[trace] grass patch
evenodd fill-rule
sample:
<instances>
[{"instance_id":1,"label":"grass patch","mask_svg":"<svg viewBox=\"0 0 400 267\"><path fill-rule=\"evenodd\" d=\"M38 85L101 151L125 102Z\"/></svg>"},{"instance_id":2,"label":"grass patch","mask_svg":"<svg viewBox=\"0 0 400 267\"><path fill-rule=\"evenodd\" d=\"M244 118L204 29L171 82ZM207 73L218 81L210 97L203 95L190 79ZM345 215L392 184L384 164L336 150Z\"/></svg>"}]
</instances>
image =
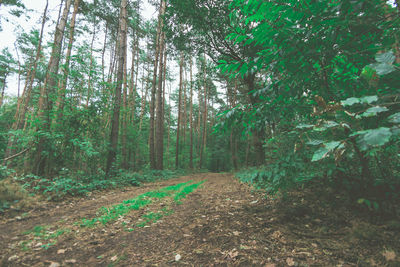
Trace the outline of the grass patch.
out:
<instances>
[{"instance_id":1,"label":"grass patch","mask_svg":"<svg viewBox=\"0 0 400 267\"><path fill-rule=\"evenodd\" d=\"M135 198L126 200L119 204L108 207L101 207L98 211L95 218L91 219L84 218L80 221L74 224L84 227L93 227L100 224L105 225L111 221L115 221L121 218L132 210L138 210L152 203L168 197L169 198L177 203L204 183L204 181L193 184L193 180L187 182L165 187L158 190L150 191L140 195ZM66 228L56 229L57 230L51 229L51 226L42 225L38 225L22 234L29 235L30 239L20 242L21 249L25 251L31 249L34 241L48 241L45 244L41 245L42 248L47 249L56 244L58 237L66 233L71 232L71 229ZM132 226L143 227L150 223L154 223L158 221L163 217L172 214L173 210L166 207L158 212L149 212L141 217L142 221ZM130 231L134 229L125 227L126 223L122 222L124 229Z\"/></svg>"},{"instance_id":2,"label":"grass patch","mask_svg":"<svg viewBox=\"0 0 400 267\"><path fill-rule=\"evenodd\" d=\"M31 240L26 240L21 243L21 249L25 251L29 250L31 245L34 240L39 241L51 241L47 243L40 246L46 250L51 246L56 244L56 239L60 236L71 231L70 229L65 229L49 230L50 226L45 226L37 225L39 226L35 226L33 229L23 232L22 234L31 236Z\"/></svg>"},{"instance_id":3,"label":"grass patch","mask_svg":"<svg viewBox=\"0 0 400 267\"><path fill-rule=\"evenodd\" d=\"M154 223L160 220L162 217L167 216L173 213L173 210L172 210L165 208L158 212L150 212L146 214L141 217L143 221L137 224L136 226L139 227L143 227L150 223Z\"/></svg>"},{"instance_id":4,"label":"grass patch","mask_svg":"<svg viewBox=\"0 0 400 267\"><path fill-rule=\"evenodd\" d=\"M126 200L119 204L108 207L101 207L98 212L98 216L92 219L83 218L79 224L83 227L90 227L94 226L99 223L104 225L111 221L114 221L118 219L128 213L132 210L138 210L148 205L154 201L157 201L164 198L170 197L180 204L180 199L185 198L188 194L192 192L200 186L205 181L195 184L191 184L192 180L184 183L180 183L172 186L168 186L157 190L147 192L135 198L128 200Z\"/></svg>"}]
</instances>

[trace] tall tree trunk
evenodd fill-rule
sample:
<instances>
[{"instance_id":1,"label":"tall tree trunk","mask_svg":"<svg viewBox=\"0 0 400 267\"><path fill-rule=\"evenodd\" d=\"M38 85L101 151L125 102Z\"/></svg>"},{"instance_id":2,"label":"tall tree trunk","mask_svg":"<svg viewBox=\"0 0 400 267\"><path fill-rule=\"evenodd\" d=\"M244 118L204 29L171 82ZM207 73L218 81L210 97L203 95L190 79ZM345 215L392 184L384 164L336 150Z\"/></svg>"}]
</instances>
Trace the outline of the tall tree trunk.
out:
<instances>
[{"instance_id":1,"label":"tall tree trunk","mask_svg":"<svg viewBox=\"0 0 400 267\"><path fill-rule=\"evenodd\" d=\"M263 145L264 135L264 129L258 130L260 129L254 129L253 132L253 143L256 155L255 164L256 165L261 165L265 164L265 153ZM248 92L250 100L250 102L253 108L256 108L258 100L257 97L254 96L253 92L255 88L255 76L256 75L252 74L248 76L247 76L245 80L247 84L248 88Z\"/></svg>"},{"instance_id":2,"label":"tall tree trunk","mask_svg":"<svg viewBox=\"0 0 400 267\"><path fill-rule=\"evenodd\" d=\"M160 30L160 34L159 47L160 45L159 53L160 51L159 60L159 71L158 80L157 103L156 126L155 139L156 169L163 170L163 154L164 150L163 135L164 122L163 105L164 100L163 99L163 79L164 75L163 74L165 61L164 63L164 48L165 50L164 37L165 35L162 30L164 24L162 20L163 20L163 16L165 12L165 1L163 0L161 2L160 12L161 16L160 17L161 21L159 24L161 28Z\"/></svg>"},{"instance_id":3,"label":"tall tree trunk","mask_svg":"<svg viewBox=\"0 0 400 267\"><path fill-rule=\"evenodd\" d=\"M17 55L18 63L18 80L17 99L19 99L20 95L20 90L21 74L21 66L20 59L18 51L16 44L16 41L14 44L15 51Z\"/></svg>"},{"instance_id":4,"label":"tall tree trunk","mask_svg":"<svg viewBox=\"0 0 400 267\"><path fill-rule=\"evenodd\" d=\"M113 114L110 137L110 143L107 160L106 170L106 174L108 177L111 173L111 170L116 159L118 143L119 126L119 122L121 101L121 93L124 75L124 66L126 58L127 28L127 0L121 0L120 21L119 38L118 36L119 43L118 56L118 60L117 83L115 88L114 105Z\"/></svg>"},{"instance_id":5,"label":"tall tree trunk","mask_svg":"<svg viewBox=\"0 0 400 267\"><path fill-rule=\"evenodd\" d=\"M65 28L72 0L67 0L65 4L64 9L57 25L54 36L54 40L50 59L48 64L48 68L45 80L40 92L38 107L38 116L41 120L42 125L37 130L45 132L50 130L50 120L49 116L53 106L52 99L55 93L57 82L57 75L59 67L60 57ZM43 153L45 148L46 138L42 135L37 144L35 162L33 173L40 176L45 173L46 162L47 156Z\"/></svg>"},{"instance_id":6,"label":"tall tree trunk","mask_svg":"<svg viewBox=\"0 0 400 267\"><path fill-rule=\"evenodd\" d=\"M207 93L206 74L206 62L204 62L203 81L204 85L204 105L203 124L203 130L201 146L200 155L200 160L199 167L202 168L203 162L203 158L204 152L206 148L206 144L207 126Z\"/></svg>"},{"instance_id":7,"label":"tall tree trunk","mask_svg":"<svg viewBox=\"0 0 400 267\"><path fill-rule=\"evenodd\" d=\"M93 60L94 62L93 53L94 42L96 35L96 30L97 24L96 17L94 17L93 22L93 30L91 43L90 50L90 63L89 67L88 84L87 94L86 103L86 107L90 106L89 105L90 100L92 92L92 78ZM97 1L93 2L96 3L96 2Z\"/></svg>"},{"instance_id":8,"label":"tall tree trunk","mask_svg":"<svg viewBox=\"0 0 400 267\"><path fill-rule=\"evenodd\" d=\"M107 42L108 30L108 22L106 22L105 29L105 33L103 45L102 52L102 57L101 55L102 61L102 80L104 84L105 82L105 54Z\"/></svg>"},{"instance_id":9,"label":"tall tree trunk","mask_svg":"<svg viewBox=\"0 0 400 267\"><path fill-rule=\"evenodd\" d=\"M127 168L128 170L128 160L127 139L127 130L128 110L128 94L127 73L127 62L126 51L125 53L125 57L123 71L123 102L122 123L122 137L121 144L122 154L122 168L126 170ZM127 33L127 28L125 30Z\"/></svg>"},{"instance_id":10,"label":"tall tree trunk","mask_svg":"<svg viewBox=\"0 0 400 267\"><path fill-rule=\"evenodd\" d=\"M148 74L146 79L145 78L144 73L145 69L143 65L142 85L142 94L141 109L139 127L139 132L141 132L143 121L144 114L145 112L146 102L148 91L149 86L148 85L150 79L149 76L150 76L149 67L148 68ZM145 88L143 88L143 84L145 79L146 81L145 86Z\"/></svg>"},{"instance_id":11,"label":"tall tree trunk","mask_svg":"<svg viewBox=\"0 0 400 267\"><path fill-rule=\"evenodd\" d=\"M187 118L187 95L186 91L187 87L187 74L186 65L185 63L184 70L184 77L183 96L183 146L187 145L186 144L186 136Z\"/></svg>"},{"instance_id":12,"label":"tall tree trunk","mask_svg":"<svg viewBox=\"0 0 400 267\"><path fill-rule=\"evenodd\" d=\"M41 29L37 47L35 59L33 63L33 68L29 70L27 75L22 97L18 99L17 108L14 118L14 122L12 128L13 130L22 129L25 123L25 119L26 113L28 109L31 96L31 93L35 76L36 76L37 66L40 59L41 52L42 48L42 43L44 28L46 22L48 5L48 0L47 0L45 8L43 13Z\"/></svg>"},{"instance_id":13,"label":"tall tree trunk","mask_svg":"<svg viewBox=\"0 0 400 267\"><path fill-rule=\"evenodd\" d=\"M5 92L6 84L6 75L3 80L3 85L1 89L0 98L0 107L2 106Z\"/></svg>"},{"instance_id":14,"label":"tall tree trunk","mask_svg":"<svg viewBox=\"0 0 400 267\"><path fill-rule=\"evenodd\" d=\"M151 94L150 113L150 118L149 141L149 149L150 163L151 169L156 169L155 141L154 143L155 137L155 109L157 77L159 60L160 49L161 29L162 20L161 15L163 11L161 7L158 16L158 25L157 29L156 38L155 55L154 66L152 86ZM161 0L160 8L162 5L163 1Z\"/></svg>"},{"instance_id":15,"label":"tall tree trunk","mask_svg":"<svg viewBox=\"0 0 400 267\"><path fill-rule=\"evenodd\" d=\"M74 8L70 24L69 41L66 56L66 61L63 68L63 77L61 81L58 98L58 100L56 104L58 111L58 118L61 118L63 115L64 104L65 100L66 88L68 80L72 50L74 39L76 17L78 10L80 2L80 0L74 0Z\"/></svg>"},{"instance_id":16,"label":"tall tree trunk","mask_svg":"<svg viewBox=\"0 0 400 267\"><path fill-rule=\"evenodd\" d=\"M129 110L130 108L129 116L129 120L132 124L134 122L135 110L135 103L136 87L134 79L135 77L135 58L137 53L136 53L139 48L136 43L132 48L132 57L130 75L129 94ZM136 64L139 65L139 59L138 57ZM136 77L138 76L138 72L136 69Z\"/></svg>"},{"instance_id":17,"label":"tall tree trunk","mask_svg":"<svg viewBox=\"0 0 400 267\"><path fill-rule=\"evenodd\" d=\"M171 102L170 98L171 92L170 87L169 85L168 96L168 119L167 136L167 150L166 148L167 154L167 163L169 167L170 146L170 137L171 119Z\"/></svg>"},{"instance_id":18,"label":"tall tree trunk","mask_svg":"<svg viewBox=\"0 0 400 267\"><path fill-rule=\"evenodd\" d=\"M183 71L184 55L182 51L181 54L180 64L179 77L179 88L178 107L178 113L177 130L176 145L175 164L175 168L178 169L179 165L179 147L180 143L179 141L180 137L181 119L181 112L182 97L183 77Z\"/></svg>"},{"instance_id":19,"label":"tall tree trunk","mask_svg":"<svg viewBox=\"0 0 400 267\"><path fill-rule=\"evenodd\" d=\"M190 112L189 116L190 124L190 152L189 165L190 169L193 169L193 90L192 71L192 67L193 63L191 58L190 61Z\"/></svg>"}]
</instances>

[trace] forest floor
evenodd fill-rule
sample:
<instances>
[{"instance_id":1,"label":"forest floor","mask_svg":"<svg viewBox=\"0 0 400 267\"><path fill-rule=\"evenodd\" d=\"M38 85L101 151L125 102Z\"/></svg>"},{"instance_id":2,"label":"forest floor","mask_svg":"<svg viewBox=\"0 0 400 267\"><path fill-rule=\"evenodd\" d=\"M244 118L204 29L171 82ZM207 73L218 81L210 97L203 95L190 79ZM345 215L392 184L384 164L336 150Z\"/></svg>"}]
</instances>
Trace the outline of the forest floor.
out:
<instances>
[{"instance_id":1,"label":"forest floor","mask_svg":"<svg viewBox=\"0 0 400 267\"><path fill-rule=\"evenodd\" d=\"M86 198L72 198L56 203L52 202L15 217L0 216L0 266L204 266L400 266L400 229L398 221L388 221L384 223L372 223L340 208L323 207L314 199L305 199L301 193L294 193L289 200L267 199L263 193L255 190L233 178L231 174L218 174L208 173L192 175L144 185L140 187L132 187L103 192L97 192ZM159 199L138 210L132 210L105 225L101 224L90 227L82 227L79 223L84 218L90 219L99 215L98 210L104 206L108 207L136 197L146 192L189 181L193 183L205 182L179 203L168 198ZM168 212L158 219L138 226L138 222L143 222L144 214L157 214L168 207Z\"/></svg>"}]
</instances>

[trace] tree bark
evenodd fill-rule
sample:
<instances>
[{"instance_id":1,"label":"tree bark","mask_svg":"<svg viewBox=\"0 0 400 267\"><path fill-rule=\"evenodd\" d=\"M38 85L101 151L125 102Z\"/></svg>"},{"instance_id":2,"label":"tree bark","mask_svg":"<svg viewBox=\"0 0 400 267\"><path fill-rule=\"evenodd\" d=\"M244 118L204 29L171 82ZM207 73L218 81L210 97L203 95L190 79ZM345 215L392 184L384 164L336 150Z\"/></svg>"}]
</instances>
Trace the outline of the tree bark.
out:
<instances>
[{"instance_id":1,"label":"tree bark","mask_svg":"<svg viewBox=\"0 0 400 267\"><path fill-rule=\"evenodd\" d=\"M163 170L163 154L164 150L163 135L164 122L163 105L164 100L163 99L163 91L164 63L165 65L164 58L164 51L165 47L164 38L165 35L162 30L164 23L162 18L165 12L165 1L163 0L161 2L160 13L162 15L158 18L162 21L159 24L161 29L160 30L160 38L159 43L160 47L159 52L160 52L159 59L159 71L158 80L157 103L156 126L155 139L156 165L156 169Z\"/></svg>"},{"instance_id":2,"label":"tree bark","mask_svg":"<svg viewBox=\"0 0 400 267\"><path fill-rule=\"evenodd\" d=\"M48 64L48 68L45 80L40 92L38 107L38 116L41 120L41 124L38 128L38 131L46 132L50 130L50 124L49 117L53 104L51 98L54 94L57 83L57 75L59 67L60 57L65 28L70 7L72 2L71 0L67 0L65 4L63 12L55 31L53 45L50 59ZM39 139L37 144L35 161L33 173L39 176L44 175L45 173L46 162L47 156L43 153L45 149L46 138L42 135Z\"/></svg>"},{"instance_id":3,"label":"tree bark","mask_svg":"<svg viewBox=\"0 0 400 267\"><path fill-rule=\"evenodd\" d=\"M115 88L114 105L110 137L110 142L106 168L106 175L109 176L110 174L116 159L118 143L119 126L119 122L121 101L121 93L124 75L124 66L126 58L126 42L127 34L126 30L127 18L127 0L121 0L120 21L119 39L118 60L117 83Z\"/></svg>"},{"instance_id":4,"label":"tree bark","mask_svg":"<svg viewBox=\"0 0 400 267\"><path fill-rule=\"evenodd\" d=\"M180 79L179 84L179 88L178 107L178 113L177 130L176 145L175 164L175 168L178 169L179 165L179 145L180 145L179 141L180 137L181 117L182 91L183 83L183 67L184 57L183 52L181 52L180 67L179 75Z\"/></svg>"},{"instance_id":5,"label":"tree bark","mask_svg":"<svg viewBox=\"0 0 400 267\"><path fill-rule=\"evenodd\" d=\"M158 23L156 36L155 49L155 55L154 66L151 95L150 110L150 117L149 140L149 149L150 165L151 169L156 169L156 165L155 144L155 117L156 97L157 77L159 61L161 32L161 20L162 8L160 8L158 19ZM162 6L163 1L161 0L160 6Z\"/></svg>"},{"instance_id":6,"label":"tree bark","mask_svg":"<svg viewBox=\"0 0 400 267\"><path fill-rule=\"evenodd\" d=\"M58 101L57 101L56 105L58 112L58 119L62 118L63 114L64 104L65 100L66 88L68 80L72 50L74 39L76 17L78 10L80 2L80 0L74 0L74 8L70 24L69 41L66 56L66 61L62 70L63 72L63 78L61 81L61 83L59 91Z\"/></svg>"},{"instance_id":7,"label":"tree bark","mask_svg":"<svg viewBox=\"0 0 400 267\"><path fill-rule=\"evenodd\" d=\"M206 148L206 144L207 126L207 93L206 74L206 60L204 63L203 77L204 97L204 103L203 126L203 130L201 146L200 153L200 160L199 165L200 169L202 168L203 164L203 158L204 152Z\"/></svg>"},{"instance_id":8,"label":"tree bark","mask_svg":"<svg viewBox=\"0 0 400 267\"><path fill-rule=\"evenodd\" d=\"M253 129L253 145L255 150L256 156L255 162L254 162L257 166L265 164L265 153L263 145L264 135L263 129ZM255 76L256 75L252 74L248 76L247 76L245 80L246 84L247 82L248 91L250 102L253 108L256 108L258 100L253 94L254 88L255 90Z\"/></svg>"},{"instance_id":9,"label":"tree bark","mask_svg":"<svg viewBox=\"0 0 400 267\"><path fill-rule=\"evenodd\" d=\"M190 123L189 121L190 127L190 150L189 165L190 169L193 169L193 90L192 71L192 67L193 63L191 58L190 61L190 112L189 117Z\"/></svg>"}]
</instances>

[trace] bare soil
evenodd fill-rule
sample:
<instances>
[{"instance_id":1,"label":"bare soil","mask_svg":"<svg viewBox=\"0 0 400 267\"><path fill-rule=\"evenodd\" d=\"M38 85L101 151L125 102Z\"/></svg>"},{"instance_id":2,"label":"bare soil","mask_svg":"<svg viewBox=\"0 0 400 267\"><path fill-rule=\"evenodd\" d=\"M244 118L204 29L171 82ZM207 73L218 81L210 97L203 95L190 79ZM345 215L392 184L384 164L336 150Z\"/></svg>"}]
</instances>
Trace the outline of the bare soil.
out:
<instances>
[{"instance_id":1,"label":"bare soil","mask_svg":"<svg viewBox=\"0 0 400 267\"><path fill-rule=\"evenodd\" d=\"M48 203L44 206L12 218L6 217L0 218L0 266L206 266L400 266L400 222L393 220L382 223L371 223L370 219L357 217L349 210L324 206L318 203L318 199L308 198L301 192L295 192L285 199L268 199L262 192L256 191L234 179L232 175L226 173L220 174L208 173L188 176L150 184L105 192L97 192L86 198L69 199L59 203ZM133 211L117 221L91 228L84 227L74 224L84 218L93 218L100 207L116 204L149 191L191 180L197 182L207 180L202 186L182 200L182 204L172 203L162 200L137 211ZM60 229L70 229L70 231L59 236L56 243L45 247L46 240L35 240L31 235L23 234L37 226L46 226L51 232ZM143 227L135 227L133 231L127 231L126 225L131 225L137 222L142 215L151 211L157 212L167 205L173 209L173 213L156 222Z\"/></svg>"}]
</instances>

